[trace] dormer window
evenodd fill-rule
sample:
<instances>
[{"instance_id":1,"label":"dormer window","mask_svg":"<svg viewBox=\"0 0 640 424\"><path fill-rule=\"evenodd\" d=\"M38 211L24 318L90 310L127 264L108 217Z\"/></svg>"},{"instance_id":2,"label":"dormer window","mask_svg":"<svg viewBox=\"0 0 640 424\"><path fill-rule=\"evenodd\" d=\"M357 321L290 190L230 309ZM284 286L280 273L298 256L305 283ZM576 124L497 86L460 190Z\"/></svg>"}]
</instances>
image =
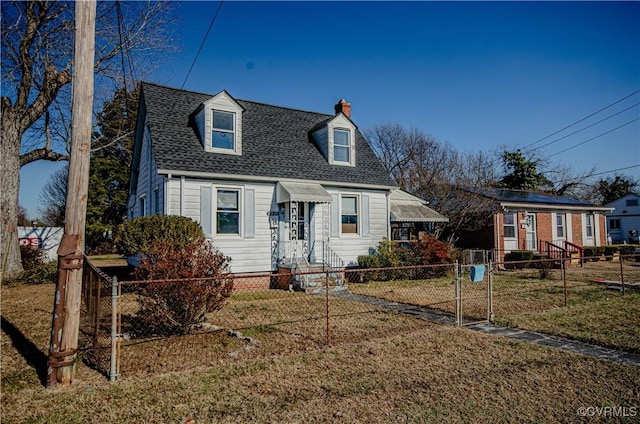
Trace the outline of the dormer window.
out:
<instances>
[{"instance_id":1,"label":"dormer window","mask_svg":"<svg viewBox=\"0 0 640 424\"><path fill-rule=\"evenodd\" d=\"M350 131L345 129L334 129L334 156L334 161L341 162L350 163L350 156L351 142Z\"/></svg>"},{"instance_id":2,"label":"dormer window","mask_svg":"<svg viewBox=\"0 0 640 424\"><path fill-rule=\"evenodd\" d=\"M206 152L238 155L242 155L242 117L244 108L224 90L213 97L202 103L193 116L193 120L200 140Z\"/></svg>"},{"instance_id":3,"label":"dormer window","mask_svg":"<svg viewBox=\"0 0 640 424\"><path fill-rule=\"evenodd\" d=\"M233 151L235 148L235 124L234 126L235 117L234 113L213 110L212 147L218 149L228 149Z\"/></svg>"}]
</instances>

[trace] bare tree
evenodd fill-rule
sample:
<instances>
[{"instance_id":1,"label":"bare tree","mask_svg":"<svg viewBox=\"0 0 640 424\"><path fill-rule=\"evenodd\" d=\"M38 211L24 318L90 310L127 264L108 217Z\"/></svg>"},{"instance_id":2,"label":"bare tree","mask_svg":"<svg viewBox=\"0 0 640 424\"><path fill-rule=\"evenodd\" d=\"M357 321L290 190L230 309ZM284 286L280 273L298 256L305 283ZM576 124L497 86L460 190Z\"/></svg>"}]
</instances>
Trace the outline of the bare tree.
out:
<instances>
[{"instance_id":1,"label":"bare tree","mask_svg":"<svg viewBox=\"0 0 640 424\"><path fill-rule=\"evenodd\" d=\"M469 189L492 186L496 182L498 173L494 155L485 152L473 153L461 153L450 144L441 142L417 129L406 130L398 124L381 124L366 132L368 140L390 174L400 187L430 202L431 207L449 218L449 224L443 234L451 238L455 238L455 233L463 229L477 229L487 224L486 220L491 218L491 214L486 213L492 206L487 199Z\"/></svg>"},{"instance_id":2,"label":"bare tree","mask_svg":"<svg viewBox=\"0 0 640 424\"><path fill-rule=\"evenodd\" d=\"M38 211L41 220L46 224L50 226L64 226L65 208L67 193L68 166L65 166L52 174L40 193L40 201L42 206Z\"/></svg>"},{"instance_id":3,"label":"bare tree","mask_svg":"<svg viewBox=\"0 0 640 424\"><path fill-rule=\"evenodd\" d=\"M72 60L74 19L72 2L43 1L1 1L2 21L2 107L0 148L2 165L0 169L0 260L7 265L2 274L11 277L22 270L16 238L9 235L17 226L19 178L20 167L38 160L67 160L68 154L70 103L70 84L72 77ZM141 75L157 63L159 56L172 49L173 37L170 33L174 19L170 2L100 2L98 6L96 37L96 102L103 102L101 95L111 95L115 86L120 86L124 77L122 66L124 57L131 68L126 70L131 78L134 71Z\"/></svg>"}]
</instances>

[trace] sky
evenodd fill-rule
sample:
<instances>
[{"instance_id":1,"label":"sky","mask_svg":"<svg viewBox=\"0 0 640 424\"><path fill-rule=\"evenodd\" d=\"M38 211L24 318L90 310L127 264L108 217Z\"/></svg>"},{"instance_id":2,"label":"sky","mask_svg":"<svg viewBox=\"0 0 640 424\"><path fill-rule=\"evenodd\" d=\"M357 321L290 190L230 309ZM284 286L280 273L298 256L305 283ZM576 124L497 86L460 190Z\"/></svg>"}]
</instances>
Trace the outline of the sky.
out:
<instances>
[{"instance_id":1,"label":"sky","mask_svg":"<svg viewBox=\"0 0 640 424\"><path fill-rule=\"evenodd\" d=\"M394 123L417 129L463 152L496 151L521 149L547 161L548 167L569 166L578 173L594 169L599 179L619 174L640 180L640 2L295 2L226 2L178 2L175 9L180 21L175 30L182 51L170 54L146 80L168 86L212 94L226 90L235 98L324 113L333 113L333 105L343 98L350 102L353 121L363 133L379 124ZM49 175L62 165L38 162L24 167L21 174L20 204L27 209L29 217L36 218L41 190Z\"/></svg>"}]
</instances>

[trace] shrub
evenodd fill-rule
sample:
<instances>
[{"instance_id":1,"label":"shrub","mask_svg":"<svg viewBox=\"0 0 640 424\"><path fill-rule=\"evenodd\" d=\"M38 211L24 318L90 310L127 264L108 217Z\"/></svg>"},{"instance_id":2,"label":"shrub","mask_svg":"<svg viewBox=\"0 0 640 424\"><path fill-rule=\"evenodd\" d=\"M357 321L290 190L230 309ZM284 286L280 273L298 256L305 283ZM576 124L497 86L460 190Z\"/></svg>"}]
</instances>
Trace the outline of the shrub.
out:
<instances>
[{"instance_id":1,"label":"shrub","mask_svg":"<svg viewBox=\"0 0 640 424\"><path fill-rule=\"evenodd\" d=\"M604 253L604 249L605 248L601 247L587 246L589 247L584 247L584 255L588 260L593 261L599 261L600 257Z\"/></svg>"},{"instance_id":2,"label":"shrub","mask_svg":"<svg viewBox=\"0 0 640 424\"><path fill-rule=\"evenodd\" d=\"M27 246L21 246L20 250L24 271L10 280L11 282L32 283L54 283L57 279L57 261L48 261L43 249Z\"/></svg>"},{"instance_id":3,"label":"shrub","mask_svg":"<svg viewBox=\"0 0 640 424\"><path fill-rule=\"evenodd\" d=\"M134 278L148 281L140 286L138 300L140 308L138 313L139 323L152 333L169 334L182 334L189 333L195 325L204 321L208 313L221 309L232 292L233 286L233 276L229 272L230 259L206 242L193 241L178 248L171 240L155 240L146 254L141 259L140 264L134 272Z\"/></svg>"},{"instance_id":4,"label":"shrub","mask_svg":"<svg viewBox=\"0 0 640 424\"><path fill-rule=\"evenodd\" d=\"M119 253L125 256L133 256L139 254L144 256L150 251L155 241L160 240L170 240L172 245L177 249L187 246L195 242L202 243L205 238L202 230L199 224L190 218L172 215L165 216L161 215L155 215L135 218L124 222L117 231L116 246Z\"/></svg>"},{"instance_id":5,"label":"shrub","mask_svg":"<svg viewBox=\"0 0 640 424\"><path fill-rule=\"evenodd\" d=\"M611 260L611 258L614 254L618 252L618 246L610 245L606 246L604 246L604 254L606 258L607 256L607 260Z\"/></svg>"},{"instance_id":6,"label":"shrub","mask_svg":"<svg viewBox=\"0 0 640 424\"><path fill-rule=\"evenodd\" d=\"M634 245L620 245L618 249L620 253L620 255L630 255L634 254L635 248L638 246Z\"/></svg>"},{"instance_id":7,"label":"shrub","mask_svg":"<svg viewBox=\"0 0 640 424\"><path fill-rule=\"evenodd\" d=\"M505 254L504 262L507 267L507 265L511 268L524 268L528 267L529 263L533 258L533 251L525 250L514 250L509 253ZM506 263L511 262L511 265Z\"/></svg>"},{"instance_id":8,"label":"shrub","mask_svg":"<svg viewBox=\"0 0 640 424\"><path fill-rule=\"evenodd\" d=\"M375 253L358 257L358 265L362 268L383 268L416 267L424 265L437 265L451 263L451 250L448 244L432 237L426 237L417 242L407 243L399 243L385 239L380 242ZM427 269L396 269L373 272L360 273L360 281L367 281L373 279L385 280L425 278L447 274L448 268L444 267L436 267Z\"/></svg>"}]
</instances>

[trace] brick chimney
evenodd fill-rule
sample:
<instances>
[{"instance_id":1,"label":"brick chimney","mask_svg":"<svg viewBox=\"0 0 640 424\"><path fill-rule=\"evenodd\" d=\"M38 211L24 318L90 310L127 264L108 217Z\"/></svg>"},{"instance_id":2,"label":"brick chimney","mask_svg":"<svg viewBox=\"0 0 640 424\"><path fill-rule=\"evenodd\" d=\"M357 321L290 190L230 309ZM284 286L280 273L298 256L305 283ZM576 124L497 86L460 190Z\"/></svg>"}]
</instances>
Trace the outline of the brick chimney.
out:
<instances>
[{"instance_id":1,"label":"brick chimney","mask_svg":"<svg viewBox=\"0 0 640 424\"><path fill-rule=\"evenodd\" d=\"M345 99L341 99L334 107L336 115L337 114L341 112L345 114L348 117L350 117L351 108L351 104L346 101Z\"/></svg>"}]
</instances>

